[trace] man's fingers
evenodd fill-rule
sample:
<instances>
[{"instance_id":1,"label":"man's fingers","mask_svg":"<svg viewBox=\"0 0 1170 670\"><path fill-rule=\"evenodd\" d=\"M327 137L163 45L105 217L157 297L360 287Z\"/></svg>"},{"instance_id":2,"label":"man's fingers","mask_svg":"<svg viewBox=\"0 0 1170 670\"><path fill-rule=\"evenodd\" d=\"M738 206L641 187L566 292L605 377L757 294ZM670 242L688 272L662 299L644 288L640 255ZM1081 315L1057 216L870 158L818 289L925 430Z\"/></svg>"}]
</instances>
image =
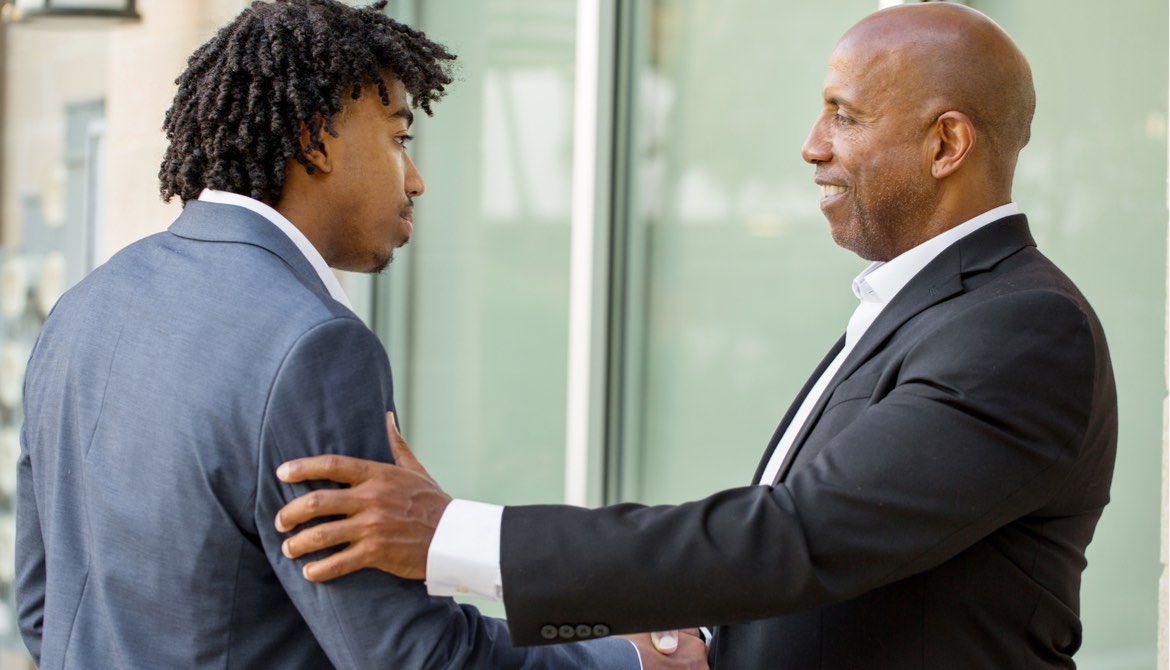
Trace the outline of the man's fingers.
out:
<instances>
[{"instance_id":1,"label":"man's fingers","mask_svg":"<svg viewBox=\"0 0 1170 670\"><path fill-rule=\"evenodd\" d=\"M678 649L678 630L671 630L671 631L651 632L650 637L652 643L657 651L665 655L671 655Z\"/></svg>"},{"instance_id":2,"label":"man's fingers","mask_svg":"<svg viewBox=\"0 0 1170 670\"><path fill-rule=\"evenodd\" d=\"M397 429L393 412L386 412L386 419L387 434L389 439L391 453L396 464L406 469L425 474L425 469L414 456L407 443Z\"/></svg>"},{"instance_id":3,"label":"man's fingers","mask_svg":"<svg viewBox=\"0 0 1170 670\"><path fill-rule=\"evenodd\" d=\"M360 529L357 523L348 518L322 523L305 529L285 539L282 545L282 552L286 557L294 559L311 553L323 550L343 544L348 544L358 540Z\"/></svg>"},{"instance_id":4,"label":"man's fingers","mask_svg":"<svg viewBox=\"0 0 1170 670\"><path fill-rule=\"evenodd\" d=\"M349 515L361 509L361 502L356 491L352 489L318 489L294 499L277 512L275 523L276 529L281 532L287 532L312 519L324 516Z\"/></svg>"},{"instance_id":5,"label":"man's fingers","mask_svg":"<svg viewBox=\"0 0 1170 670\"><path fill-rule=\"evenodd\" d=\"M279 479L287 483L292 483L313 480L330 480L348 484L352 484L362 481L368 477L369 462L361 459L335 454L330 454L301 458L286 462L278 467L276 473Z\"/></svg>"},{"instance_id":6,"label":"man's fingers","mask_svg":"<svg viewBox=\"0 0 1170 670\"><path fill-rule=\"evenodd\" d=\"M322 583L355 572L363 567L359 550L352 546L320 560L307 563L302 570L302 574L308 581Z\"/></svg>"},{"instance_id":7,"label":"man's fingers","mask_svg":"<svg viewBox=\"0 0 1170 670\"><path fill-rule=\"evenodd\" d=\"M418 470L422 467L414 457L405 440L398 431L394 413L392 412L386 412L386 429L389 440L391 453L396 464L405 468Z\"/></svg>"}]
</instances>

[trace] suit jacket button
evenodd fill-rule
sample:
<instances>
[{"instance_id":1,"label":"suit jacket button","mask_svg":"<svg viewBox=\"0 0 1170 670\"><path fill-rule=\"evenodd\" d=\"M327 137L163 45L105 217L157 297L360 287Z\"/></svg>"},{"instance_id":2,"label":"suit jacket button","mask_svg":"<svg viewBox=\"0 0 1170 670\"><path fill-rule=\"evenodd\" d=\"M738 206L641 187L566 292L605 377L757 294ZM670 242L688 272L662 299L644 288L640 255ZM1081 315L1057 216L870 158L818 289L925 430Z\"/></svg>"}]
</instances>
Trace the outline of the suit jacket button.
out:
<instances>
[{"instance_id":1,"label":"suit jacket button","mask_svg":"<svg viewBox=\"0 0 1170 670\"><path fill-rule=\"evenodd\" d=\"M560 626L559 631L559 636L563 639L572 639L575 634L575 627L567 624Z\"/></svg>"},{"instance_id":2,"label":"suit jacket button","mask_svg":"<svg viewBox=\"0 0 1170 670\"><path fill-rule=\"evenodd\" d=\"M550 640L556 639L558 635L558 630L556 626L549 624L551 625L544 625L541 629L541 636L543 639Z\"/></svg>"},{"instance_id":3,"label":"suit jacket button","mask_svg":"<svg viewBox=\"0 0 1170 670\"><path fill-rule=\"evenodd\" d=\"M576 633L577 637L582 638L588 638L592 636L593 632L593 628L586 624L580 624L576 626Z\"/></svg>"},{"instance_id":4,"label":"suit jacket button","mask_svg":"<svg viewBox=\"0 0 1170 670\"><path fill-rule=\"evenodd\" d=\"M604 637L610 635L610 629L607 625L603 624L597 624L592 627L593 636L598 637Z\"/></svg>"}]
</instances>

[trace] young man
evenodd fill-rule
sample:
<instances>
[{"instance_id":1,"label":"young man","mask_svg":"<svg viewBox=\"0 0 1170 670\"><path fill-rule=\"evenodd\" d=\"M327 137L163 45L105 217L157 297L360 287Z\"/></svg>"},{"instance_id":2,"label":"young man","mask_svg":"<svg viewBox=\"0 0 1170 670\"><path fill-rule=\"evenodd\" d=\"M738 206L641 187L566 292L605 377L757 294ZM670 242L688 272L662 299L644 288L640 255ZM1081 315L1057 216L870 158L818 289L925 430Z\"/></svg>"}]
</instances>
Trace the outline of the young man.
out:
<instances>
[{"instance_id":1,"label":"young man","mask_svg":"<svg viewBox=\"0 0 1170 670\"><path fill-rule=\"evenodd\" d=\"M562 650L513 649L504 624L445 598L429 598L422 584L367 570L324 587L303 581L300 564L283 559L272 516L306 487L279 484L270 472L289 457L328 453L385 459L384 413L394 407L390 368L381 344L353 313L330 267L375 273L412 234L414 201L425 187L406 150L414 105L429 113L449 83L450 52L381 13L386 2L355 9L334 0L256 2L192 55L164 125L170 143L160 171L162 196L182 199L184 211L168 230L126 248L62 298L46 324L28 367L19 475L17 596L22 636L40 668L549 668L639 668L638 652L626 639L595 640ZM690 640L675 658L649 657L646 667L704 666L702 643ZM181 545L173 541L176 527L192 531Z\"/></svg>"}]
</instances>

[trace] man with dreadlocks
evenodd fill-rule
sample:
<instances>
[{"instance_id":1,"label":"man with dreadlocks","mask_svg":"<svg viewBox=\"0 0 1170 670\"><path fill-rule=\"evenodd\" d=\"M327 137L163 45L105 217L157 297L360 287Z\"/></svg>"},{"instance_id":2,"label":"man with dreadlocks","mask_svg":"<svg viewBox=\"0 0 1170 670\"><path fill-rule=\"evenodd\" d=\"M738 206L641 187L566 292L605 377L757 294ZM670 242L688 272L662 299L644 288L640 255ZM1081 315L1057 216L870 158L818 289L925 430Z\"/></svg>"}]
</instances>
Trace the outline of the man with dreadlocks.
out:
<instances>
[{"instance_id":1,"label":"man with dreadlocks","mask_svg":"<svg viewBox=\"0 0 1170 670\"><path fill-rule=\"evenodd\" d=\"M601 639L561 648L513 649L505 624L446 598L430 598L422 583L368 570L324 587L302 579L302 564L281 556L282 535L271 524L278 509L310 487L280 484L270 473L289 457L336 452L386 461L384 413L394 409L390 369L382 346L351 310L329 267L358 271L381 270L412 232L412 200L423 193L423 181L405 150L414 105L429 114L449 83L450 52L381 12L386 2L356 9L332 0L256 2L192 55L163 126L169 143L160 171L162 198L180 197L185 208L168 230L129 246L62 298L47 322L28 367L19 479L17 596L22 637L41 669L63 668L639 668L638 652L626 639ZM700 642L694 655L648 656L648 667L705 665ZM174 529L184 528L185 545L174 543ZM606 635L598 624L587 637Z\"/></svg>"}]
</instances>

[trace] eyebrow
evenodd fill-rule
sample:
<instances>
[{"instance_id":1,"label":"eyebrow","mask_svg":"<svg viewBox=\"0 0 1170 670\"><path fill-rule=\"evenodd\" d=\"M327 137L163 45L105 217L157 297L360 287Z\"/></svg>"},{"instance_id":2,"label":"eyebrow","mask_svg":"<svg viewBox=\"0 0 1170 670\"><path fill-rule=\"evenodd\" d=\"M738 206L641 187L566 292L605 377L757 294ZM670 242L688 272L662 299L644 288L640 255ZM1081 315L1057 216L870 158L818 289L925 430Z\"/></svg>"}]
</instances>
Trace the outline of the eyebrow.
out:
<instances>
[{"instance_id":1,"label":"eyebrow","mask_svg":"<svg viewBox=\"0 0 1170 670\"><path fill-rule=\"evenodd\" d=\"M855 114L861 113L861 109L855 104L853 100L846 98L839 94L835 94L826 98L826 102L842 110Z\"/></svg>"},{"instance_id":2,"label":"eyebrow","mask_svg":"<svg viewBox=\"0 0 1170 670\"><path fill-rule=\"evenodd\" d=\"M413 112L408 108L404 107L400 107L389 114L391 119L400 118L405 119L408 127L413 124L414 117Z\"/></svg>"}]
</instances>

